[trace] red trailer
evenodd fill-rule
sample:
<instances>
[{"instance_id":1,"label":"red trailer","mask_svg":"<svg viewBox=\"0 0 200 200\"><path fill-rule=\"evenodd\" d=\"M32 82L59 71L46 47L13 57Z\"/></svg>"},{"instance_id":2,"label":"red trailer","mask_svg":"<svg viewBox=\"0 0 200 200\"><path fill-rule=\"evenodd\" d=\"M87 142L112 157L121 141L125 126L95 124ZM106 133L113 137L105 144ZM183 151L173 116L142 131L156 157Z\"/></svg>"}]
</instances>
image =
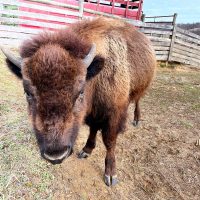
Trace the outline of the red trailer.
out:
<instances>
[{"instance_id":1,"label":"red trailer","mask_svg":"<svg viewBox=\"0 0 200 200\"><path fill-rule=\"evenodd\" d=\"M106 13L118 16L125 18L137 20L141 20L142 14L142 10L143 0L85 0L84 5L84 9L89 9L95 11ZM66 18L66 23L64 20L63 22L53 21L54 24L62 24L64 25L73 22L73 20L78 19L78 16L68 15L68 14L52 12L52 9L48 9L51 8L58 8L58 6L53 5L34 2L33 2L26 0L19 0L20 2L35 5L35 7L34 8L30 8L22 6L19 7L20 10L26 12L42 14L46 14L59 17ZM52 20L37 18L36 14L35 17L30 15L30 17L20 17L21 19L38 21L39 22L52 23ZM79 1L75 0L55 0L51 2L57 2L64 3L70 5L79 6ZM33 26L24 24L20 26L24 26L34 28L42 28L44 27L38 26ZM46 9L40 10L42 9L37 9L37 5L39 6L43 5L44 6L45 4ZM95 15L87 12L84 12L84 16L93 16ZM66 8L67 7L61 9L68 11L75 11L74 9ZM78 12L80 11L76 10L78 14Z\"/></svg>"}]
</instances>

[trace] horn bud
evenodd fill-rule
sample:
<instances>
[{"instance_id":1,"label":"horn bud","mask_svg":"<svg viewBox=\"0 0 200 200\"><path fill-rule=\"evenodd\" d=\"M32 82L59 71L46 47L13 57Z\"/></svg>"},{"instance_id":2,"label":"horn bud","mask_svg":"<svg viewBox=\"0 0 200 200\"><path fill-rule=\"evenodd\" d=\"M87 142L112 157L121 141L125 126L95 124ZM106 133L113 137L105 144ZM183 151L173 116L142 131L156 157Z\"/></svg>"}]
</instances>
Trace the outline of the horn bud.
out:
<instances>
[{"instance_id":1,"label":"horn bud","mask_svg":"<svg viewBox=\"0 0 200 200\"><path fill-rule=\"evenodd\" d=\"M12 53L7 49L3 47L0 47L5 56L7 57L9 61L16 65L19 69L21 69L22 63L22 58L19 57L18 59L17 57L12 54L14 53Z\"/></svg>"},{"instance_id":2,"label":"horn bud","mask_svg":"<svg viewBox=\"0 0 200 200\"><path fill-rule=\"evenodd\" d=\"M86 68L90 67L89 66L92 62L96 54L96 45L94 44L92 44L92 46L89 52L85 58L84 57L83 62Z\"/></svg>"}]
</instances>

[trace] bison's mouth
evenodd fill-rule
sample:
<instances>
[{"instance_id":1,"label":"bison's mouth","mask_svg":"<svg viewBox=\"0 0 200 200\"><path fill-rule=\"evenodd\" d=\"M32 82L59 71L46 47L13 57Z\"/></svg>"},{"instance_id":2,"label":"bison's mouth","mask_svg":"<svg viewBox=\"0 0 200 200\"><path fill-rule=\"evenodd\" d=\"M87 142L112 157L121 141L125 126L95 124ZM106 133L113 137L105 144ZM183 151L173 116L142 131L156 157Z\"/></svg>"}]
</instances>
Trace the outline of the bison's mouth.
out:
<instances>
[{"instance_id":1,"label":"bison's mouth","mask_svg":"<svg viewBox=\"0 0 200 200\"><path fill-rule=\"evenodd\" d=\"M36 127L34 127L34 129L37 141L40 151L42 157L46 160L53 164L58 164L62 163L63 160L71 155L73 151L73 146L71 142L70 143L69 145L64 146L58 145L60 144L54 145L54 148L47 148L47 145L45 145L45 141L43 135L38 131Z\"/></svg>"},{"instance_id":2,"label":"bison's mouth","mask_svg":"<svg viewBox=\"0 0 200 200\"><path fill-rule=\"evenodd\" d=\"M69 146L67 146L65 150L61 152L57 153L53 153L45 152L42 153L42 157L48 161L53 164L58 164L62 163L63 160L71 155L73 151L72 152L72 148Z\"/></svg>"}]
</instances>

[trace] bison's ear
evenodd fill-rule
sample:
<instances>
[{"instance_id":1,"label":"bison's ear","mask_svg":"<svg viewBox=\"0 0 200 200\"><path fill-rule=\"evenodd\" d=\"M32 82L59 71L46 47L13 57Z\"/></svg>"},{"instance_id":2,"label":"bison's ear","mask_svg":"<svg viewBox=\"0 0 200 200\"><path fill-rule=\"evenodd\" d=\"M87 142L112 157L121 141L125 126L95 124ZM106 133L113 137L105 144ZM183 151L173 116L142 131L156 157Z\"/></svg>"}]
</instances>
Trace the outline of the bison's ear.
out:
<instances>
[{"instance_id":1,"label":"bison's ear","mask_svg":"<svg viewBox=\"0 0 200 200\"><path fill-rule=\"evenodd\" d=\"M87 69L87 70L86 80L89 80L94 77L101 71L104 66L105 59L104 58L100 56L96 56L93 60L92 62Z\"/></svg>"},{"instance_id":2,"label":"bison's ear","mask_svg":"<svg viewBox=\"0 0 200 200\"><path fill-rule=\"evenodd\" d=\"M2 51L6 57L6 61L7 65L11 72L17 76L18 78L22 79L21 68L22 59L20 58L18 58L15 56L8 50L4 48L1 48Z\"/></svg>"}]
</instances>

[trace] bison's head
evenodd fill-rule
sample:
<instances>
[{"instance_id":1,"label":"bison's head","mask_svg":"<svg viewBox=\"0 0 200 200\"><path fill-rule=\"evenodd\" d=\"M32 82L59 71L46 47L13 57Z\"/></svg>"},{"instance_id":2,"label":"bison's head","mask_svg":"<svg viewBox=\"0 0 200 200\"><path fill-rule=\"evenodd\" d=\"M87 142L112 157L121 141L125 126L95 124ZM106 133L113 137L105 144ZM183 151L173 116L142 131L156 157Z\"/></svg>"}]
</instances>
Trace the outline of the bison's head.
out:
<instances>
[{"instance_id":1,"label":"bison's head","mask_svg":"<svg viewBox=\"0 0 200 200\"><path fill-rule=\"evenodd\" d=\"M54 164L60 163L63 159L71 154L74 143L78 133L79 127L82 122L86 110L85 91L86 83L101 70L103 59L96 55L96 48L94 44L88 44L82 41L78 38L71 37L69 40L59 40L59 36L51 35L47 36L41 34L40 37L30 40L24 43L21 49L21 56L20 60L15 58L9 53L3 50L7 57L7 62L9 67L18 77L22 79L28 105L29 114L31 117L35 133L42 156Z\"/></svg>"}]
</instances>

